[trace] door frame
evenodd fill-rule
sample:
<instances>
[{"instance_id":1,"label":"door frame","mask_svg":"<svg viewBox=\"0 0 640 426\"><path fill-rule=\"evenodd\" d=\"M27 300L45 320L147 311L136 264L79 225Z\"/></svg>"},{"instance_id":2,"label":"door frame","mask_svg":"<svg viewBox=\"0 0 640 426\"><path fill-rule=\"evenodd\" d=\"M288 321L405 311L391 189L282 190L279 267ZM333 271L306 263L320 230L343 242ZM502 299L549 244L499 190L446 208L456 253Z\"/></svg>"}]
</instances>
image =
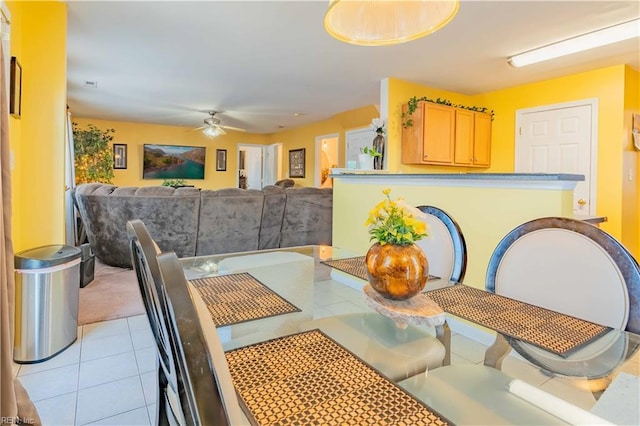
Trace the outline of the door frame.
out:
<instances>
[{"instance_id":1,"label":"door frame","mask_svg":"<svg viewBox=\"0 0 640 426\"><path fill-rule=\"evenodd\" d=\"M236 178L235 176L236 182L235 187L237 188L239 184L240 156L240 152L243 147L260 148L262 151L262 159L261 164L262 168L261 173L261 187L264 187L265 177L266 150L270 149L275 152L276 158L274 159L275 173L275 177L276 181L282 178L283 156L283 144L279 142L267 145L238 142L236 148Z\"/></svg>"},{"instance_id":2,"label":"door frame","mask_svg":"<svg viewBox=\"0 0 640 426\"><path fill-rule=\"evenodd\" d=\"M334 134L321 135L315 137L315 146L314 175L314 187L320 187L321 173L321 164L322 144L323 139L337 139L337 147L336 152L339 156L339 149L340 137L339 133L332 133ZM338 159L338 165L339 163L339 157Z\"/></svg>"},{"instance_id":3,"label":"door frame","mask_svg":"<svg viewBox=\"0 0 640 426\"><path fill-rule=\"evenodd\" d=\"M514 167L515 169L516 160L521 152L520 141L521 137L519 129L521 128L524 113L525 114L533 113L584 106L589 106L591 109L591 121L590 160L589 205L589 215L596 216L597 190L598 142L598 98L588 98L580 100L546 105L537 107L521 109L516 110L515 131L515 140Z\"/></svg>"}]
</instances>

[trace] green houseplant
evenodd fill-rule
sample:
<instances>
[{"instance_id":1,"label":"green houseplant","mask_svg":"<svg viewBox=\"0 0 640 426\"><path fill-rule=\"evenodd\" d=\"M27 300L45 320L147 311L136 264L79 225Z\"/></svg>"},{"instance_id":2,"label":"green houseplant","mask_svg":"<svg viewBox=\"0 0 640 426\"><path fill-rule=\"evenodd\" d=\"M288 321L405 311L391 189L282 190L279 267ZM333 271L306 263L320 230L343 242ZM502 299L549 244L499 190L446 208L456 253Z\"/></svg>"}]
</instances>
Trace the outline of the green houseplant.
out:
<instances>
[{"instance_id":1,"label":"green houseplant","mask_svg":"<svg viewBox=\"0 0 640 426\"><path fill-rule=\"evenodd\" d=\"M164 179L162 183L162 186L175 187L173 188L185 186L187 182L183 179Z\"/></svg>"},{"instance_id":2,"label":"green houseplant","mask_svg":"<svg viewBox=\"0 0 640 426\"><path fill-rule=\"evenodd\" d=\"M96 182L105 183L111 183L114 176L113 167L113 159L112 150L109 144L113 138L112 134L116 131L113 129L102 130L92 124L88 124L87 129L83 129L79 128L77 123L73 123L72 127L74 142L74 150L75 178L76 184Z\"/></svg>"}]
</instances>

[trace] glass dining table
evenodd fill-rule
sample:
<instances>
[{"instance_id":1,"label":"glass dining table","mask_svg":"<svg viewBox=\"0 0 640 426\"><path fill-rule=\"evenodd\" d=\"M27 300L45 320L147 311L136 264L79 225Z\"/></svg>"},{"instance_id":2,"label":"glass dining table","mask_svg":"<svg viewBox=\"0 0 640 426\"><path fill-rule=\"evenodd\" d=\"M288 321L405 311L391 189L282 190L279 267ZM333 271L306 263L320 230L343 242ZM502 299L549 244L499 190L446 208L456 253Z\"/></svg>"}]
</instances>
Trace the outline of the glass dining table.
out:
<instances>
[{"instance_id":1,"label":"glass dining table","mask_svg":"<svg viewBox=\"0 0 640 426\"><path fill-rule=\"evenodd\" d=\"M433 326L400 321L382 314L372 306L363 289L367 282L360 277L329 266L327 261L357 257L361 254L330 246L304 246L260 251L180 258L192 297L202 298L209 308L209 314L197 320L215 322L220 340L230 362L235 352L246 347L318 330L390 382L399 390L435 412L448 424L640 424L640 357L637 350L640 345L640 336L624 331L608 329L569 354L560 354L481 325L473 320L448 312ZM212 305L214 300L220 301L220 295L211 294L212 289L226 288L232 278L240 281L250 296L245 300L237 300L236 293L226 298L223 305ZM436 278L427 282L426 295L435 290L467 286ZM242 315L243 310L259 312L256 317Z\"/></svg>"}]
</instances>

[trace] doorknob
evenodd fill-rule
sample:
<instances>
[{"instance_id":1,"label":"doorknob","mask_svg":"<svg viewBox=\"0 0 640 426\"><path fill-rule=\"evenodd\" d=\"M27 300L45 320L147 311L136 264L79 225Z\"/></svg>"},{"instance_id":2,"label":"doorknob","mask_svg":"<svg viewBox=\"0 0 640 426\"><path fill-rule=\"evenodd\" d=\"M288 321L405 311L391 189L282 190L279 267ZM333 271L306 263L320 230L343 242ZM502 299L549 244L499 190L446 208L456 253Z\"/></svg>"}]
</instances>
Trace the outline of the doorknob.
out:
<instances>
[{"instance_id":1,"label":"doorknob","mask_svg":"<svg viewBox=\"0 0 640 426\"><path fill-rule=\"evenodd\" d=\"M583 206L587 204L587 201L584 199L582 198L577 201L578 205Z\"/></svg>"}]
</instances>

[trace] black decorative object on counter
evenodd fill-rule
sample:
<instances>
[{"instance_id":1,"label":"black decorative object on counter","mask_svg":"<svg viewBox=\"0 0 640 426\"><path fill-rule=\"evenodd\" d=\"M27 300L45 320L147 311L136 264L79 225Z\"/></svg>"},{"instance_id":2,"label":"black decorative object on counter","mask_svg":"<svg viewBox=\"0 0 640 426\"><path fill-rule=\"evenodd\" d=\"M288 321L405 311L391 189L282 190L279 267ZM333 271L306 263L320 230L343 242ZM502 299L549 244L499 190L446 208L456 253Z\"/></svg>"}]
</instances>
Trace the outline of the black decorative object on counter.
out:
<instances>
[{"instance_id":1,"label":"black decorative object on counter","mask_svg":"<svg viewBox=\"0 0 640 426\"><path fill-rule=\"evenodd\" d=\"M384 161L385 145L385 139L382 132L378 132L376 136L373 141L372 145L375 150L381 154L380 156L375 156L373 161L374 161L373 165L375 170L383 170Z\"/></svg>"}]
</instances>

